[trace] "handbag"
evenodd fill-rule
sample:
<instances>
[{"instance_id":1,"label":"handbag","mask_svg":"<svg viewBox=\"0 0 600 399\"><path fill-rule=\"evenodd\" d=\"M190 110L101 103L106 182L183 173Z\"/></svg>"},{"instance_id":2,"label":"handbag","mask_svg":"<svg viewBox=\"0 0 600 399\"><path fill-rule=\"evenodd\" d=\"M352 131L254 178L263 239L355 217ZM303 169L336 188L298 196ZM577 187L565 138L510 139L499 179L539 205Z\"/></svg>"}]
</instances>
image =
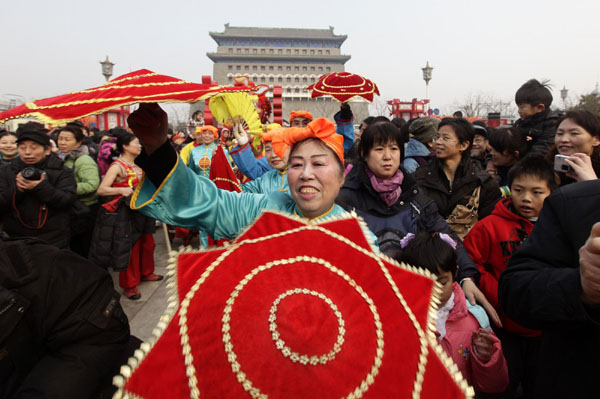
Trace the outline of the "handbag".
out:
<instances>
[{"instance_id":1,"label":"handbag","mask_svg":"<svg viewBox=\"0 0 600 399\"><path fill-rule=\"evenodd\" d=\"M478 211L480 196L481 186L478 186L469 197L468 201L466 205L458 204L453 210L446 220L447 223L462 241L478 220Z\"/></svg>"}]
</instances>

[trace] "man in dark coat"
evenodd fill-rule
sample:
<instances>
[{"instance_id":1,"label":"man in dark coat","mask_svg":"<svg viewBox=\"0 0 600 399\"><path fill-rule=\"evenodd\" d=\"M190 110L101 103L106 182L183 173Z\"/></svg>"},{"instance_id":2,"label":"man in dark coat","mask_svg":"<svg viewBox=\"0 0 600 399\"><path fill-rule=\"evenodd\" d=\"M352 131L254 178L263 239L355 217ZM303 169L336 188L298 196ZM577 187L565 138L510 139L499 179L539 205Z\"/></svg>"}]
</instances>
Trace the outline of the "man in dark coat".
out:
<instances>
[{"instance_id":1,"label":"man in dark coat","mask_svg":"<svg viewBox=\"0 0 600 399\"><path fill-rule=\"evenodd\" d=\"M119 303L119 294L115 292L111 277L107 272L69 251L61 250L35 239L6 241L0 240L0 398L22 399L27 398L94 398L100 391L110 387L112 377L127 358L127 350L130 337L128 321Z\"/></svg>"},{"instance_id":2,"label":"man in dark coat","mask_svg":"<svg viewBox=\"0 0 600 399\"><path fill-rule=\"evenodd\" d=\"M19 157L9 164L4 166L0 170L0 210L4 231L12 237L36 237L60 248L67 248L70 241L70 213L73 204L77 199L75 178L71 169L64 167L63 162L51 152L51 146L49 137L33 124L32 127L21 132L17 141Z\"/></svg>"},{"instance_id":3,"label":"man in dark coat","mask_svg":"<svg viewBox=\"0 0 600 399\"><path fill-rule=\"evenodd\" d=\"M600 222L600 179L567 185L546 198L541 214L531 234L512 258L499 281L499 301L508 316L527 327L542 330L542 342L535 391L535 398L597 398L599 394L597 381L600 369Z\"/></svg>"}]
</instances>

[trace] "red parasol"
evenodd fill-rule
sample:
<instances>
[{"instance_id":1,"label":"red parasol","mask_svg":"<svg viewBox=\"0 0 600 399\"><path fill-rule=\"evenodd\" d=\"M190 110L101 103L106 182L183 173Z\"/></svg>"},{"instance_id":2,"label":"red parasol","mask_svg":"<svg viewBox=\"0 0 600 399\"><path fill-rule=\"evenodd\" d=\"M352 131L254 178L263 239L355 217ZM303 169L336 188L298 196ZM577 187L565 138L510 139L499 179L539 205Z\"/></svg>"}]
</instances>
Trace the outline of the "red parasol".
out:
<instances>
[{"instance_id":1,"label":"red parasol","mask_svg":"<svg viewBox=\"0 0 600 399\"><path fill-rule=\"evenodd\" d=\"M317 82L307 87L307 90L312 90L311 97L314 98L325 95L329 95L341 102L348 102L352 97L358 96L363 98L370 102L373 101L374 94L380 95L377 85L374 82L359 75L347 72L336 72L322 75Z\"/></svg>"},{"instance_id":2,"label":"red parasol","mask_svg":"<svg viewBox=\"0 0 600 399\"><path fill-rule=\"evenodd\" d=\"M116 78L101 86L26 103L18 107L0 113L0 122L18 117L31 115L47 123L58 125L90 115L102 113L116 107L140 103L197 102L208 98L222 91L247 91L251 90L244 87L225 87L193 83L143 69Z\"/></svg>"},{"instance_id":3,"label":"red parasol","mask_svg":"<svg viewBox=\"0 0 600 399\"><path fill-rule=\"evenodd\" d=\"M357 219L349 217L317 224L308 224L298 219L266 212L228 248L192 253L181 253L170 266L172 297L167 316L163 316L156 330L157 340L141 346L114 380L119 389L115 398L293 398L466 398L473 394L458 370L437 342L430 317L435 308L434 292L439 292L433 280L418 269L396 263L373 252Z\"/></svg>"}]
</instances>

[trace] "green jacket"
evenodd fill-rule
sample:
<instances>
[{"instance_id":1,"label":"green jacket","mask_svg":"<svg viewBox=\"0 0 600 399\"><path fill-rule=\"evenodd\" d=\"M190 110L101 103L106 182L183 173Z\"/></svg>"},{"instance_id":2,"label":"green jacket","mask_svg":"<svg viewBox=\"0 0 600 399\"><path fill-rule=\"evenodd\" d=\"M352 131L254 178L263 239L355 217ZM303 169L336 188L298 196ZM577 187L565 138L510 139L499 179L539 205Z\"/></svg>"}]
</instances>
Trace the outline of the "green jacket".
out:
<instances>
[{"instance_id":1,"label":"green jacket","mask_svg":"<svg viewBox=\"0 0 600 399\"><path fill-rule=\"evenodd\" d=\"M94 204L98 201L97 190L100 183L100 178L97 164L88 154L87 148L84 144L67 154L64 158L64 166L73 169L77 186L77 194L78 198L84 205L89 206Z\"/></svg>"}]
</instances>

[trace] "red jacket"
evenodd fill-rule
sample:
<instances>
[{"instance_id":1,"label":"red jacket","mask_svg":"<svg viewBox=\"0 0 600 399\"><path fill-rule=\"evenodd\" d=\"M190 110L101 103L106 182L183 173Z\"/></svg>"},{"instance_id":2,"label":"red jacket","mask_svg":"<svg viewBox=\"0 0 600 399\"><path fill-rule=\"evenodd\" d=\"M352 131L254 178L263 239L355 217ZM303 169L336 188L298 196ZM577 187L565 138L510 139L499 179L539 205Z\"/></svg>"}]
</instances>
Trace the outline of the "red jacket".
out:
<instances>
[{"instance_id":1,"label":"red jacket","mask_svg":"<svg viewBox=\"0 0 600 399\"><path fill-rule=\"evenodd\" d=\"M464 240L464 245L469 255L477 266L481 274L480 289L499 314L505 330L519 335L532 337L542 335L539 331L526 328L516 323L507 317L499 306L498 297L498 280L501 273L506 269L509 260L533 229L533 223L510 209L512 205L512 197L502 199L497 203L491 215L476 223Z\"/></svg>"},{"instance_id":2,"label":"red jacket","mask_svg":"<svg viewBox=\"0 0 600 399\"><path fill-rule=\"evenodd\" d=\"M495 336L489 327L485 330L491 333L494 340L492 356L485 364L476 354L472 346L473 332L482 327L473 314L468 311L464 294L458 283L453 282L454 305L446 321L446 334L439 343L456 364L466 380L479 392L492 393L502 392L507 388L509 381L507 364L503 354L500 340ZM439 332L437 336L439 341Z\"/></svg>"}]
</instances>

